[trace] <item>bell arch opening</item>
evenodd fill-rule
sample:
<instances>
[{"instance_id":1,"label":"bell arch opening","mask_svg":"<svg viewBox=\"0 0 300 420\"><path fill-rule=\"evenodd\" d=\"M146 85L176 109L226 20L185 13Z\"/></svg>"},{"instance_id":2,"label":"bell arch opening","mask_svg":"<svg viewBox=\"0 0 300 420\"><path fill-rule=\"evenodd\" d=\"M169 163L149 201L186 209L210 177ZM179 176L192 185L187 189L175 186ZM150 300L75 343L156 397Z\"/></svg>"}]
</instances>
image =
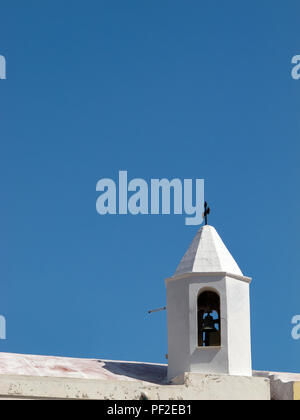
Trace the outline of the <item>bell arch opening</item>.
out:
<instances>
[{"instance_id":1,"label":"bell arch opening","mask_svg":"<svg viewBox=\"0 0 300 420\"><path fill-rule=\"evenodd\" d=\"M205 291L199 294L197 302L198 330L198 347L210 347L221 346L221 319L220 300L220 296L216 292L210 291Z\"/></svg>"}]
</instances>

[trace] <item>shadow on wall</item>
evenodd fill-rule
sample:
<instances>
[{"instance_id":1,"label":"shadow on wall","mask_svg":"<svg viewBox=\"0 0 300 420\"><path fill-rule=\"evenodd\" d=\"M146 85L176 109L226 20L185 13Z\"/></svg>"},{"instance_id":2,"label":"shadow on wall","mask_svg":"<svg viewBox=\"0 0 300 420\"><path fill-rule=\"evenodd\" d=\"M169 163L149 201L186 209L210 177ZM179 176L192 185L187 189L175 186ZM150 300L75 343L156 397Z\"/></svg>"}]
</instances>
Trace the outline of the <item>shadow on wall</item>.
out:
<instances>
[{"instance_id":1,"label":"shadow on wall","mask_svg":"<svg viewBox=\"0 0 300 420\"><path fill-rule=\"evenodd\" d=\"M167 380L167 365L157 365L144 363L124 362L114 362L98 361L104 363L103 368L114 374L119 375L126 376L135 379L139 380L153 383L158 384L165 384Z\"/></svg>"}]
</instances>

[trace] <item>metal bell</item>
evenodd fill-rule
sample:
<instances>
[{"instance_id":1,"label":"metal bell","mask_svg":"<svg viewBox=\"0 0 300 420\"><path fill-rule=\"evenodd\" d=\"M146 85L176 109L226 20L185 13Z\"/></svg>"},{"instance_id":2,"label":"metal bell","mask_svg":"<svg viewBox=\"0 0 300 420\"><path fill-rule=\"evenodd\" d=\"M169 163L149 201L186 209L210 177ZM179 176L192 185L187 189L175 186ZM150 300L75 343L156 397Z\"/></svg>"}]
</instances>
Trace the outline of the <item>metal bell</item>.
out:
<instances>
[{"instance_id":1,"label":"metal bell","mask_svg":"<svg viewBox=\"0 0 300 420\"><path fill-rule=\"evenodd\" d=\"M203 332L208 331L216 331L215 324L216 322L210 314L210 312L203 321Z\"/></svg>"}]
</instances>

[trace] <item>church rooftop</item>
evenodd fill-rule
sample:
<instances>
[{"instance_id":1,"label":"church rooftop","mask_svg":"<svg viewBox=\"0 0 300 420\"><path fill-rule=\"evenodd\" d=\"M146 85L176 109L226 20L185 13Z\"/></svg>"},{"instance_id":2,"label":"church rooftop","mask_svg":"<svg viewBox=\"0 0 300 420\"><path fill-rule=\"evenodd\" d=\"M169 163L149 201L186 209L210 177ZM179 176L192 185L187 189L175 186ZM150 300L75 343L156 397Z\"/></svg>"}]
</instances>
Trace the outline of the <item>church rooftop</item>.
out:
<instances>
[{"instance_id":1,"label":"church rooftop","mask_svg":"<svg viewBox=\"0 0 300 420\"><path fill-rule=\"evenodd\" d=\"M243 276L242 272L237 264L214 227L206 224L205 226L201 227L181 261L175 273L175 276L188 273L210 273L225 272L236 275Z\"/></svg>"},{"instance_id":2,"label":"church rooftop","mask_svg":"<svg viewBox=\"0 0 300 420\"><path fill-rule=\"evenodd\" d=\"M62 357L27 355L21 354L0 353L0 400L7 399L107 399L114 400L139 399L146 397L153 400L158 399L186 400L197 399L224 399L269 399L269 383L263 381L264 377L271 382L272 399L287 400L297 399L300 382L300 375L292 373L260 372L253 372L252 378L223 375L213 375L189 374L170 384L166 381L167 365L152 363L131 362L90 359L81 359Z\"/></svg>"}]
</instances>

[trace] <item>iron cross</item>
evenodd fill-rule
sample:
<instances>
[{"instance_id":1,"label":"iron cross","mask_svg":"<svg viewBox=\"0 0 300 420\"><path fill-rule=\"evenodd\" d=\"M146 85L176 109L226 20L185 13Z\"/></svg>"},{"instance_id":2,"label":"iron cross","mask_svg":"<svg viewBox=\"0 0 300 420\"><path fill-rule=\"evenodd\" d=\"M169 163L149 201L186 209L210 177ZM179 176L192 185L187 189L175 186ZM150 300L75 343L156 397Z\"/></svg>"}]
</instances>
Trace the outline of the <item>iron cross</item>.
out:
<instances>
[{"instance_id":1,"label":"iron cross","mask_svg":"<svg viewBox=\"0 0 300 420\"><path fill-rule=\"evenodd\" d=\"M209 224L208 223L208 216L210 213L210 207L209 209L208 205L206 201L204 205L205 210L203 215L205 218L205 225Z\"/></svg>"}]
</instances>

